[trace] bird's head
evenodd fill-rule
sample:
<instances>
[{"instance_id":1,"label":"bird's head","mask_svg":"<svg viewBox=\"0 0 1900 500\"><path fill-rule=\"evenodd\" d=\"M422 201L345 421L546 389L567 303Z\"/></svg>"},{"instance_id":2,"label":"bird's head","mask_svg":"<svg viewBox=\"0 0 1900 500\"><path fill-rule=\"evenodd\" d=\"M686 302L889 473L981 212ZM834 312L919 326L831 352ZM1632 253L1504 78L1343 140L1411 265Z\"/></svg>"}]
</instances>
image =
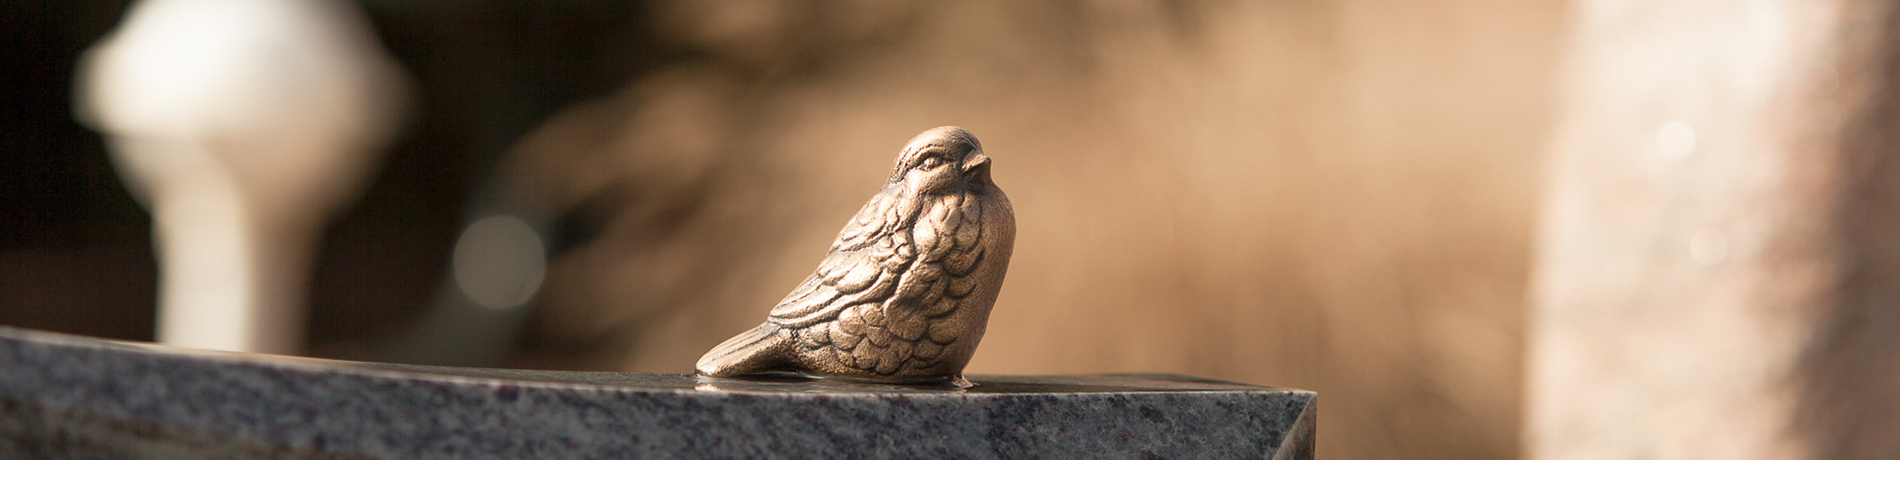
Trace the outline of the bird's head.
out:
<instances>
[{"instance_id":1,"label":"bird's head","mask_svg":"<svg viewBox=\"0 0 1900 500\"><path fill-rule=\"evenodd\" d=\"M981 145L971 133L958 127L945 126L927 130L911 140L898 156L890 183L906 183L913 192L927 194L979 188L991 183L990 172L991 159L982 153Z\"/></svg>"}]
</instances>

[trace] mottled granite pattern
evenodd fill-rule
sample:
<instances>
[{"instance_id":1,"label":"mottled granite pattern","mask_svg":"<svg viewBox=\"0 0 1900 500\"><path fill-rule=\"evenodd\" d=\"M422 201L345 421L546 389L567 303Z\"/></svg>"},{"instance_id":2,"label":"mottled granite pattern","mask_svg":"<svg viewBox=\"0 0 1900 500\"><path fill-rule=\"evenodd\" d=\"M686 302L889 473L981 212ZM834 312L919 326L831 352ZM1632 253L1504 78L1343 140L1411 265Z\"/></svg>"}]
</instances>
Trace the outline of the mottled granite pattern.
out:
<instances>
[{"instance_id":1,"label":"mottled granite pattern","mask_svg":"<svg viewBox=\"0 0 1900 500\"><path fill-rule=\"evenodd\" d=\"M689 375L475 369L376 364L190 350L0 327L0 458L943 458L947 459L1124 458L1312 458L1318 397L1314 392L1254 386L1172 375L1032 376L970 376L976 386L966 390L803 380L706 381Z\"/></svg>"}]
</instances>

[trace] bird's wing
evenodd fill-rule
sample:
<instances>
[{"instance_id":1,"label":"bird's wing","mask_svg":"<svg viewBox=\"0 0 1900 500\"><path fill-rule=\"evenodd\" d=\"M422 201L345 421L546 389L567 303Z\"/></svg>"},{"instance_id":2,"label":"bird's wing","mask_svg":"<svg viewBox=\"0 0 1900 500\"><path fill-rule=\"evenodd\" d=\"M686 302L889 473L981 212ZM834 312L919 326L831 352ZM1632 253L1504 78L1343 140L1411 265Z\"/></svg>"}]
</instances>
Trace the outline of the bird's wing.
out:
<instances>
[{"instance_id":1,"label":"bird's wing","mask_svg":"<svg viewBox=\"0 0 1900 500\"><path fill-rule=\"evenodd\" d=\"M933 199L910 227L897 228L858 251L835 252L812 278L791 298L774 311L773 321L786 321L787 326L802 327L801 345L812 350L829 345L842 364L888 376L908 363L934 364L946 346L958 339L960 333L939 327L940 320L955 311L961 298L969 294L977 282L972 272L982 257L980 241L982 231L980 198L971 192Z\"/></svg>"},{"instance_id":2,"label":"bird's wing","mask_svg":"<svg viewBox=\"0 0 1900 500\"><path fill-rule=\"evenodd\" d=\"M900 193L892 189L887 189L871 199L843 229L820 267L771 310L769 321L787 327L796 328L835 318L842 308L853 304L886 299L895 287L898 275L915 257L914 249L910 247L907 232L901 230L901 217L892 212L899 204L896 198Z\"/></svg>"},{"instance_id":3,"label":"bird's wing","mask_svg":"<svg viewBox=\"0 0 1900 500\"><path fill-rule=\"evenodd\" d=\"M830 252L861 250L896 232L904 217L898 212L906 208L901 206L900 199L905 196L900 187L895 185L887 187L868 201L839 234L831 247Z\"/></svg>"}]
</instances>

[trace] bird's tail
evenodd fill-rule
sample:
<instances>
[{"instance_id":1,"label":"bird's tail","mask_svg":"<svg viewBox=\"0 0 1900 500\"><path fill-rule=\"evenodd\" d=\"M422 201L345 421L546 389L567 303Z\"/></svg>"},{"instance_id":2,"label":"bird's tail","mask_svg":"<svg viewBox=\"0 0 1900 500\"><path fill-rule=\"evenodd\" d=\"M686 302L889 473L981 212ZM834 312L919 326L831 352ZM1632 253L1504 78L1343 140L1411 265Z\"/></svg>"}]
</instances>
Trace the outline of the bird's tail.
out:
<instances>
[{"instance_id":1,"label":"bird's tail","mask_svg":"<svg viewBox=\"0 0 1900 500\"><path fill-rule=\"evenodd\" d=\"M791 362L790 353L794 339L776 325L768 322L723 342L704 355L697 363L696 370L700 375L726 377L774 371L782 369Z\"/></svg>"}]
</instances>

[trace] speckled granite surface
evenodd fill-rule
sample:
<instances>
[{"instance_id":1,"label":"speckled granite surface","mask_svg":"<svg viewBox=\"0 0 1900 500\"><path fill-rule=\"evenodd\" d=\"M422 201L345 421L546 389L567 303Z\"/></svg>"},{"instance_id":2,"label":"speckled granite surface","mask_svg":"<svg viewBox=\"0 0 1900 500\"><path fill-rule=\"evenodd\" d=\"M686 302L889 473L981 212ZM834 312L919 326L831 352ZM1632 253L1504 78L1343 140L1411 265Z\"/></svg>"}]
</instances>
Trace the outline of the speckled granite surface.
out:
<instances>
[{"instance_id":1,"label":"speckled granite surface","mask_svg":"<svg viewBox=\"0 0 1900 500\"><path fill-rule=\"evenodd\" d=\"M0 458L1109 458L1312 458L1317 407L1316 393L1167 375L1042 376L970 376L976 386L966 390L799 380L704 381L689 375L472 369L361 363L190 350L0 327Z\"/></svg>"}]
</instances>

